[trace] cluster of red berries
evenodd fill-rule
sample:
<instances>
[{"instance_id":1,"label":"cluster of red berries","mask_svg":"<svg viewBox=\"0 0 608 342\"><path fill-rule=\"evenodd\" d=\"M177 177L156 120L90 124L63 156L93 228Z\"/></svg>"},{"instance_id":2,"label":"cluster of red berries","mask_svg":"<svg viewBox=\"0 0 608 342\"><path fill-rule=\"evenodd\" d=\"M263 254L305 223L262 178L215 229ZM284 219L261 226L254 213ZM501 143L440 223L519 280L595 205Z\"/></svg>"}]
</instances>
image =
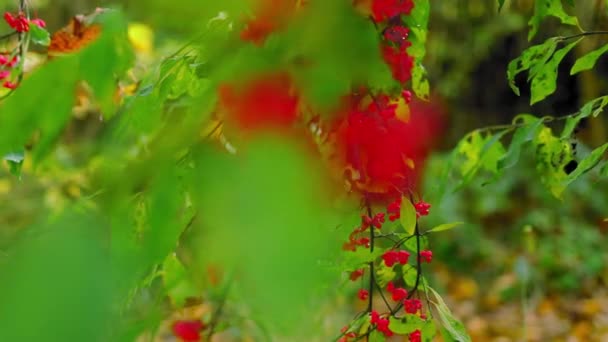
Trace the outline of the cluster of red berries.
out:
<instances>
[{"instance_id":1,"label":"cluster of red berries","mask_svg":"<svg viewBox=\"0 0 608 342\"><path fill-rule=\"evenodd\" d=\"M393 332L390 330L389 325L390 322L388 318L383 318L379 315L377 311L373 310L372 310L370 314L370 323L375 326L378 331L383 333L386 337L389 337L393 335Z\"/></svg>"},{"instance_id":2,"label":"cluster of red berries","mask_svg":"<svg viewBox=\"0 0 608 342\"><path fill-rule=\"evenodd\" d=\"M16 16L9 12L5 12L3 16L7 24L18 33L28 32L30 29L30 23L38 26L42 28L46 27L46 23L41 19L33 19L31 20L26 17L24 13L20 12ZM0 54L0 81L3 81L2 86L8 89L17 89L18 84L8 79L12 72L7 69L12 69L19 64L20 60L16 54L11 57L4 54Z\"/></svg>"},{"instance_id":3,"label":"cluster of red berries","mask_svg":"<svg viewBox=\"0 0 608 342\"><path fill-rule=\"evenodd\" d=\"M365 236L361 236L360 234L365 232L368 228L373 227L380 230L382 226L385 221L385 213L379 213L371 217L364 215L362 216L361 225L353 230L349 237L349 241L343 244L343 250L350 251L355 251L358 246L362 246L366 248L370 248L370 239Z\"/></svg>"},{"instance_id":4,"label":"cluster of red berries","mask_svg":"<svg viewBox=\"0 0 608 342\"><path fill-rule=\"evenodd\" d=\"M410 254L410 253L404 250L398 250L400 251L392 250L392 249L382 254L382 258L384 262L387 267L393 267L394 264L399 263L400 265L404 265L407 264Z\"/></svg>"},{"instance_id":5,"label":"cluster of red berries","mask_svg":"<svg viewBox=\"0 0 608 342\"><path fill-rule=\"evenodd\" d=\"M414 66L414 58L406 52L411 45L407 39L409 35L409 29L402 24L401 16L410 14L414 6L413 0L374 0L372 3L372 12L374 20L379 23L386 22L388 26L384 30L384 44L382 47L382 52L385 62L390 66L394 79L402 83L402 84L410 80L412 75L412 70Z\"/></svg>"},{"instance_id":6,"label":"cluster of red berries","mask_svg":"<svg viewBox=\"0 0 608 342\"><path fill-rule=\"evenodd\" d=\"M416 210L418 218L422 216L426 216L429 214L429 210L431 206L430 204L423 201L416 203L414 206Z\"/></svg>"},{"instance_id":7,"label":"cluster of red berries","mask_svg":"<svg viewBox=\"0 0 608 342\"><path fill-rule=\"evenodd\" d=\"M30 27L30 23L34 24L42 28L46 27L46 23L41 19L37 18L31 20L26 17L24 13L20 12L15 16L9 12L5 12L3 16L8 25L12 28L17 32L21 33L29 31Z\"/></svg>"}]
</instances>

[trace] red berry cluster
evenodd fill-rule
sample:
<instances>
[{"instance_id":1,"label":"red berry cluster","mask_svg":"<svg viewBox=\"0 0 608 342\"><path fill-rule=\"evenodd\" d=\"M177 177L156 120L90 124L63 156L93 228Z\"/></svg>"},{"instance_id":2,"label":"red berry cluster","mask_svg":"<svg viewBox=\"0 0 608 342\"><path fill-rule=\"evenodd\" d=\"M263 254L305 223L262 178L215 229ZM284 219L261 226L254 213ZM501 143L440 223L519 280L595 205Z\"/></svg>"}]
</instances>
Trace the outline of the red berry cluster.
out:
<instances>
[{"instance_id":1,"label":"red berry cluster","mask_svg":"<svg viewBox=\"0 0 608 342\"><path fill-rule=\"evenodd\" d=\"M28 32L29 30L29 21L26 16L22 13L18 13L17 16L12 16L14 15L9 12L5 12L4 14L4 18L8 25L16 31L21 33L22 32Z\"/></svg>"},{"instance_id":2,"label":"red berry cluster","mask_svg":"<svg viewBox=\"0 0 608 342\"><path fill-rule=\"evenodd\" d=\"M20 12L16 15L6 11L3 16L6 22L15 32L20 33L30 32L30 23L38 26L42 28L46 27L46 23L41 19L28 19L24 13ZM16 52L12 56L12 57L5 54L0 54L0 78L3 87L12 90L17 88L18 84L15 82L8 79L12 73L10 69L14 69L19 64L20 60Z\"/></svg>"},{"instance_id":3,"label":"red berry cluster","mask_svg":"<svg viewBox=\"0 0 608 342\"><path fill-rule=\"evenodd\" d=\"M409 35L409 29L403 25L401 18L404 15L409 15L414 7L414 0L374 0L372 3L372 12L374 20L379 23L386 23L386 27L384 30L384 44L382 47L382 53L385 61L391 67L393 78L403 84L410 80L412 75L412 70L414 66L414 58L406 52L411 45L407 39Z\"/></svg>"},{"instance_id":4,"label":"red berry cluster","mask_svg":"<svg viewBox=\"0 0 608 342\"><path fill-rule=\"evenodd\" d=\"M420 201L414 205L415 208L417 213L417 217L426 216L429 214L429 210L431 206L430 204L423 201Z\"/></svg>"},{"instance_id":5,"label":"red berry cluster","mask_svg":"<svg viewBox=\"0 0 608 342\"><path fill-rule=\"evenodd\" d=\"M386 337L389 337L393 335L393 332L390 330L389 325L390 322L388 318L383 318L379 315L377 311L373 310L372 310L370 314L370 323L375 326L378 331L383 333Z\"/></svg>"},{"instance_id":6,"label":"red berry cluster","mask_svg":"<svg viewBox=\"0 0 608 342\"><path fill-rule=\"evenodd\" d=\"M362 216L361 225L353 230L349 237L349 241L343 244L343 250L350 251L355 251L358 246L362 246L366 248L370 248L370 239L366 236L361 236L368 228L373 227L380 230L382 226L385 221L385 213L379 213L372 217L365 215Z\"/></svg>"},{"instance_id":7,"label":"red berry cluster","mask_svg":"<svg viewBox=\"0 0 608 342\"><path fill-rule=\"evenodd\" d=\"M393 267L394 263L398 263L401 265L403 265L407 264L410 254L410 253L404 250L398 250L400 251L393 250L389 250L383 254L382 258L384 262L387 267Z\"/></svg>"},{"instance_id":8,"label":"red berry cluster","mask_svg":"<svg viewBox=\"0 0 608 342\"><path fill-rule=\"evenodd\" d=\"M0 81L4 81L2 86L9 89L15 89L18 85L6 79L11 76L11 71L6 69L11 69L15 67L19 62L19 57L15 56L11 57L0 53Z\"/></svg>"},{"instance_id":9,"label":"red berry cluster","mask_svg":"<svg viewBox=\"0 0 608 342\"><path fill-rule=\"evenodd\" d=\"M41 19L33 19L31 20L26 17L24 13L20 12L15 16L9 12L5 12L3 16L8 25L12 28L17 32L21 33L28 32L30 28L29 24L31 23L36 25L42 28L46 27L46 23Z\"/></svg>"},{"instance_id":10,"label":"red berry cluster","mask_svg":"<svg viewBox=\"0 0 608 342\"><path fill-rule=\"evenodd\" d=\"M357 338L357 334L354 332L350 332L348 331L349 327L348 326L344 326L341 330L342 335L343 334L341 338L336 341L339 342L348 342L352 339L356 339Z\"/></svg>"}]
</instances>

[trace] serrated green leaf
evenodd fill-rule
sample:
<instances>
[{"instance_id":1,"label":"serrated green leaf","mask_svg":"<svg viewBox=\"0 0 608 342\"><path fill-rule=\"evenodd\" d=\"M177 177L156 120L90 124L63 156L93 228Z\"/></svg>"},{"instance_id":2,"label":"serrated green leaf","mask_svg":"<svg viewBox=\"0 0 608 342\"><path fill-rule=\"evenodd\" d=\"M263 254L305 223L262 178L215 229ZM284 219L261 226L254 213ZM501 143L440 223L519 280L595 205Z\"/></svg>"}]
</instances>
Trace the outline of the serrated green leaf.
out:
<instances>
[{"instance_id":1,"label":"serrated green leaf","mask_svg":"<svg viewBox=\"0 0 608 342\"><path fill-rule=\"evenodd\" d=\"M590 52L583 56L577 59L573 67L571 68L570 75L573 75L582 71L592 69L595 65L600 56L608 51L608 44L607 44L595 50Z\"/></svg>"},{"instance_id":2,"label":"serrated green leaf","mask_svg":"<svg viewBox=\"0 0 608 342\"><path fill-rule=\"evenodd\" d=\"M523 51L519 57L513 60L508 64L507 73L507 78L509 82L509 85L516 95L520 95L519 89L515 83L515 77L520 73L526 70L532 69L536 70L547 62L555 50L557 45L557 38L550 38L541 44L532 46Z\"/></svg>"},{"instance_id":3,"label":"serrated green leaf","mask_svg":"<svg viewBox=\"0 0 608 342\"><path fill-rule=\"evenodd\" d=\"M453 315L439 294L435 290L430 287L428 288L435 298L437 302L430 300L431 304L435 307L439 315L440 320L443 326L450 336L452 338L456 341L463 342L470 342L471 339L466 330L463 324L457 319Z\"/></svg>"},{"instance_id":4,"label":"serrated green leaf","mask_svg":"<svg viewBox=\"0 0 608 342\"><path fill-rule=\"evenodd\" d=\"M46 29L42 28L35 24L31 22L29 24L30 39L31 37L32 42L39 45L46 46L50 45L51 40L50 39L50 34Z\"/></svg>"},{"instance_id":5,"label":"serrated green leaf","mask_svg":"<svg viewBox=\"0 0 608 342\"><path fill-rule=\"evenodd\" d=\"M542 125L542 120L530 115L525 114L517 117L514 121L515 122L520 119L526 125L518 128L514 134L507 152L498 162L498 170L511 167L515 165L519 159L522 146L526 143L534 139Z\"/></svg>"},{"instance_id":6,"label":"serrated green leaf","mask_svg":"<svg viewBox=\"0 0 608 342\"><path fill-rule=\"evenodd\" d=\"M400 222L402 226L406 233L410 235L414 234L417 219L416 210L413 205L407 197L402 197L402 203L400 213Z\"/></svg>"},{"instance_id":7,"label":"serrated green leaf","mask_svg":"<svg viewBox=\"0 0 608 342\"><path fill-rule=\"evenodd\" d=\"M531 105L542 100L553 93L556 89L558 67L562 60L569 51L581 41L580 40L575 41L555 52L549 61L533 76L531 84L531 98L530 103Z\"/></svg>"},{"instance_id":8,"label":"serrated green leaf","mask_svg":"<svg viewBox=\"0 0 608 342\"><path fill-rule=\"evenodd\" d=\"M578 26L578 19L574 16L570 16L564 11L561 0L536 0L534 3L534 14L529 22L530 28L528 36L528 40L531 40L536 34L541 23L545 17L550 16L558 18L562 24Z\"/></svg>"},{"instance_id":9,"label":"serrated green leaf","mask_svg":"<svg viewBox=\"0 0 608 342\"><path fill-rule=\"evenodd\" d=\"M454 222L452 223L448 223L439 225L427 231L427 232L431 233L432 232L437 232L449 230L454 228L460 225L464 224L464 222Z\"/></svg>"}]
</instances>

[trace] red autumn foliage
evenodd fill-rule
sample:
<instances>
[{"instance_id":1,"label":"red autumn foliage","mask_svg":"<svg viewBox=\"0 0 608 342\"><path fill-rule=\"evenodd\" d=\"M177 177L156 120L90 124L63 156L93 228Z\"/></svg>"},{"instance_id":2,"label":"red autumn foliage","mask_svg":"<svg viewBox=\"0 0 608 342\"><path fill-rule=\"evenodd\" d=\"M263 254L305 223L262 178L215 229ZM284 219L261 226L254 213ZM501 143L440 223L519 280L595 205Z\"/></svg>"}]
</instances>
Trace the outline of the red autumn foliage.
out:
<instances>
[{"instance_id":1,"label":"red autumn foliage","mask_svg":"<svg viewBox=\"0 0 608 342\"><path fill-rule=\"evenodd\" d=\"M250 132L271 129L283 130L291 126L296 119L299 99L292 89L291 81L288 75L284 73L276 73L256 77L239 85L223 84L219 89L220 106L228 123L245 132Z\"/></svg>"},{"instance_id":2,"label":"red autumn foliage","mask_svg":"<svg viewBox=\"0 0 608 342\"><path fill-rule=\"evenodd\" d=\"M338 119L333 123L337 138L336 147L337 156L345 165L347 179L356 191L360 191L384 200L393 198L408 191L416 191L425 161L444 130L443 116L436 106L415 100L410 103L410 120L404 121L396 115L397 105L384 95L378 95L367 105L362 104L362 98L351 97L343 107Z\"/></svg>"}]
</instances>

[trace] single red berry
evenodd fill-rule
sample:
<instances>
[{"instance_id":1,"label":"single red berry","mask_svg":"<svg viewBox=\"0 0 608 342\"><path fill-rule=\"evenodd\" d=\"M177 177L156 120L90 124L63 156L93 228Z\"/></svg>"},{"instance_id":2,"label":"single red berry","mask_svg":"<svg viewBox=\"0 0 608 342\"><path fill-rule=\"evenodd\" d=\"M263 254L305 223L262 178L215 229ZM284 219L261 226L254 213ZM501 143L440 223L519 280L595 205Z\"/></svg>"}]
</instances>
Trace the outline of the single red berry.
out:
<instances>
[{"instance_id":1,"label":"single red berry","mask_svg":"<svg viewBox=\"0 0 608 342\"><path fill-rule=\"evenodd\" d=\"M410 254L410 253L404 250L400 250L397 254L397 259L400 264L403 265L407 264Z\"/></svg>"},{"instance_id":2,"label":"single red berry","mask_svg":"<svg viewBox=\"0 0 608 342\"><path fill-rule=\"evenodd\" d=\"M421 331L417 329L413 332L409 334L409 342L421 342Z\"/></svg>"},{"instance_id":3,"label":"single red berry","mask_svg":"<svg viewBox=\"0 0 608 342\"><path fill-rule=\"evenodd\" d=\"M174 335L184 341L190 342L191 341L200 341L200 332L204 326L200 320L180 320L173 323L172 330Z\"/></svg>"},{"instance_id":4,"label":"single red berry","mask_svg":"<svg viewBox=\"0 0 608 342\"><path fill-rule=\"evenodd\" d=\"M1 70L3 71L0 71L0 80L2 80L8 77L9 75L10 77L10 71L5 70Z\"/></svg>"},{"instance_id":5,"label":"single red berry","mask_svg":"<svg viewBox=\"0 0 608 342\"><path fill-rule=\"evenodd\" d=\"M380 317L377 311L376 310L372 310L370 313L370 323L372 324L376 324L380 319Z\"/></svg>"},{"instance_id":6,"label":"single red berry","mask_svg":"<svg viewBox=\"0 0 608 342\"><path fill-rule=\"evenodd\" d=\"M395 288L392 292L392 297L393 301L400 301L406 298L408 294L408 292L406 289L402 288Z\"/></svg>"},{"instance_id":7,"label":"single red berry","mask_svg":"<svg viewBox=\"0 0 608 342\"><path fill-rule=\"evenodd\" d=\"M350 273L350 279L351 281L355 281L359 278L364 274L364 269L358 269Z\"/></svg>"},{"instance_id":8,"label":"single red berry","mask_svg":"<svg viewBox=\"0 0 608 342\"><path fill-rule=\"evenodd\" d=\"M46 26L46 22L44 20L37 18L35 19L30 20L30 22L36 25L41 28L45 28Z\"/></svg>"},{"instance_id":9,"label":"single red berry","mask_svg":"<svg viewBox=\"0 0 608 342\"><path fill-rule=\"evenodd\" d=\"M405 312L409 313L410 314L414 314L418 312L422 307L422 302L418 299L407 299L403 301L403 303Z\"/></svg>"},{"instance_id":10,"label":"single red berry","mask_svg":"<svg viewBox=\"0 0 608 342\"><path fill-rule=\"evenodd\" d=\"M5 88L14 90L15 89L18 87L18 84L10 81L6 81L3 83L3 87Z\"/></svg>"},{"instance_id":11,"label":"single red berry","mask_svg":"<svg viewBox=\"0 0 608 342\"><path fill-rule=\"evenodd\" d=\"M424 262L431 263L433 254L432 255L432 251L428 250L425 250L420 252L420 256L421 262Z\"/></svg>"},{"instance_id":12,"label":"single red berry","mask_svg":"<svg viewBox=\"0 0 608 342\"><path fill-rule=\"evenodd\" d=\"M409 104L411 102L412 98L412 93L408 90L404 90L402 93L403 99L404 97L405 102Z\"/></svg>"},{"instance_id":13,"label":"single red berry","mask_svg":"<svg viewBox=\"0 0 608 342\"><path fill-rule=\"evenodd\" d=\"M398 256L397 252L393 250L389 250L383 254L382 258L384 262L387 267L392 267L398 260Z\"/></svg>"},{"instance_id":14,"label":"single red berry","mask_svg":"<svg viewBox=\"0 0 608 342\"><path fill-rule=\"evenodd\" d=\"M369 292L368 291L364 289L360 289L358 292L358 298L363 301L367 300L368 296L369 296Z\"/></svg>"}]
</instances>

